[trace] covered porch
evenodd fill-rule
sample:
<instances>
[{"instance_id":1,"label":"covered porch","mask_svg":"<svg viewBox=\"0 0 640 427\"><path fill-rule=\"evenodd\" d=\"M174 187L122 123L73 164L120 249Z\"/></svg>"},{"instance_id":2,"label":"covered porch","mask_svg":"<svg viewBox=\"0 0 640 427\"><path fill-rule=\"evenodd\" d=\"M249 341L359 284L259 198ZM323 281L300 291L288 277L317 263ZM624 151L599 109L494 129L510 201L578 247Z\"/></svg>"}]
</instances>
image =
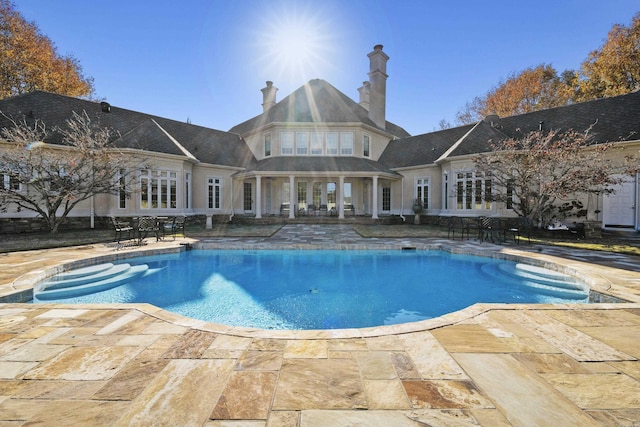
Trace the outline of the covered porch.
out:
<instances>
[{"instance_id":1,"label":"covered porch","mask_svg":"<svg viewBox=\"0 0 640 427\"><path fill-rule=\"evenodd\" d=\"M391 190L392 183L402 180L402 176L395 172L377 167L377 162L359 162L361 167L346 168L334 161L327 165L323 165L325 170L303 169L304 162L299 159L291 159L290 169L282 170L255 170L234 174L234 188L242 190L234 192L234 213L252 216L257 219L276 216L289 219L304 218L333 218L341 220L352 217L366 217L377 220L381 215L390 214L392 209Z\"/></svg>"}]
</instances>

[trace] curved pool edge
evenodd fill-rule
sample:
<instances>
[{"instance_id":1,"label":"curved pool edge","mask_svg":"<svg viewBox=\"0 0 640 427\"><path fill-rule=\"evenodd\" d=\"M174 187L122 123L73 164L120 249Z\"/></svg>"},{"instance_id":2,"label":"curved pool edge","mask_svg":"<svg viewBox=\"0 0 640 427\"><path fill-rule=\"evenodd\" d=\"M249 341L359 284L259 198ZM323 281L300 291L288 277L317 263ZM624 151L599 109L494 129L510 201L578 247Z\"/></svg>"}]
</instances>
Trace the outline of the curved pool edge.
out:
<instances>
[{"instance_id":1,"label":"curved pool edge","mask_svg":"<svg viewBox=\"0 0 640 427\"><path fill-rule=\"evenodd\" d=\"M557 309L577 307L584 309L607 309L611 307L640 308L640 296L611 279L614 272L623 272L632 280L640 281L640 273L543 254L502 247L463 248L453 245L434 243L435 244L412 245L411 250L441 250L451 253L472 255L521 262L561 272L576 277L589 285L590 290L626 301L622 303L558 304L498 304L478 303L460 310L434 318L415 322L364 328L303 330L276 330L231 326L194 319L171 312L149 304L132 303L128 304L73 304L73 308L110 308L135 309L147 315L178 325L216 333L245 337L283 339L322 339L337 338L341 339L371 337L402 334L434 329L459 323L495 309L509 310L544 309ZM144 248L134 251L106 254L64 262L44 270L38 270L33 274L28 273L19 277L13 282L16 292L33 294L33 288L37 282L60 272L111 261L143 256L183 252L186 248L182 245L176 245L158 248ZM396 245L384 245L373 248L360 245L341 245L335 247L303 245L301 246L272 249L372 250L396 250L408 248ZM58 308L62 306L69 308L69 304L38 304L44 308L49 307ZM4 294L0 299L0 305L5 302L11 303L28 301L13 301ZM195 244L195 249L224 249L220 247L212 248L205 245ZM256 250L256 248L227 248L234 249Z\"/></svg>"}]
</instances>

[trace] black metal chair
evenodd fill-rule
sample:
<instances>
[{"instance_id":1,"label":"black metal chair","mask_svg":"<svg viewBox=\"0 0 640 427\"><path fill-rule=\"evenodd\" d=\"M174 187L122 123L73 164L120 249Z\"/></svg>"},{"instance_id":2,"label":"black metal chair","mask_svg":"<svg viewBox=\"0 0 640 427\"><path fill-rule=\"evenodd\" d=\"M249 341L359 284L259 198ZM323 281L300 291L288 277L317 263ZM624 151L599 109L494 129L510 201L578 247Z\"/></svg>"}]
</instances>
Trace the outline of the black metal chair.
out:
<instances>
[{"instance_id":1,"label":"black metal chair","mask_svg":"<svg viewBox=\"0 0 640 427\"><path fill-rule=\"evenodd\" d=\"M183 214L182 216L177 216L173 218L171 222L164 225L164 230L166 234L167 232L173 236L174 241L177 233L181 231L183 236L186 237L185 228L186 218Z\"/></svg>"},{"instance_id":2,"label":"black metal chair","mask_svg":"<svg viewBox=\"0 0 640 427\"><path fill-rule=\"evenodd\" d=\"M533 223L530 218L523 217L510 220L505 228L505 236L507 232L512 235L515 243L519 245L521 238L526 237L530 245L531 242L531 232L533 227Z\"/></svg>"},{"instance_id":3,"label":"black metal chair","mask_svg":"<svg viewBox=\"0 0 640 427\"><path fill-rule=\"evenodd\" d=\"M468 225L464 219L459 217L449 217L447 224L447 234L448 238L455 239L456 230L460 233L461 238L464 238L465 232L467 235L467 239L469 236L469 229Z\"/></svg>"},{"instance_id":4,"label":"black metal chair","mask_svg":"<svg viewBox=\"0 0 640 427\"><path fill-rule=\"evenodd\" d=\"M160 240L159 228L157 219L152 217L141 217L138 221L137 229L138 235L138 245L142 245L145 238L151 233L156 237L156 241Z\"/></svg>"},{"instance_id":5,"label":"black metal chair","mask_svg":"<svg viewBox=\"0 0 640 427\"><path fill-rule=\"evenodd\" d=\"M134 229L130 224L130 223L126 221L122 221L118 220L115 216L112 216L111 219L115 232L114 240L119 244L123 233L127 233L128 239L131 239Z\"/></svg>"},{"instance_id":6,"label":"black metal chair","mask_svg":"<svg viewBox=\"0 0 640 427\"><path fill-rule=\"evenodd\" d=\"M489 241L493 243L500 243L504 241L504 229L500 218L492 217L484 217L480 219L480 228L479 230L480 242Z\"/></svg>"}]
</instances>

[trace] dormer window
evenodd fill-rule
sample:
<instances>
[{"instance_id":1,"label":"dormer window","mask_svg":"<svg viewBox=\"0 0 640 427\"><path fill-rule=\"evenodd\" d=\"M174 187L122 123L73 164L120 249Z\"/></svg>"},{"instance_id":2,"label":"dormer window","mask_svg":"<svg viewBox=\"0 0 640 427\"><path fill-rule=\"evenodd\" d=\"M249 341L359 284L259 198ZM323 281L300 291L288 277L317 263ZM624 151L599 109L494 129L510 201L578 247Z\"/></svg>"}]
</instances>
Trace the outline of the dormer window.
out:
<instances>
[{"instance_id":1,"label":"dormer window","mask_svg":"<svg viewBox=\"0 0 640 427\"><path fill-rule=\"evenodd\" d=\"M296 155L307 155L308 153L309 139L309 133L307 132L297 132L296 135Z\"/></svg>"},{"instance_id":2,"label":"dormer window","mask_svg":"<svg viewBox=\"0 0 640 427\"><path fill-rule=\"evenodd\" d=\"M311 132L310 137L310 155L323 155L323 134L319 132Z\"/></svg>"},{"instance_id":3,"label":"dormer window","mask_svg":"<svg viewBox=\"0 0 640 427\"><path fill-rule=\"evenodd\" d=\"M370 157L370 138L368 135L364 135L363 138L363 157Z\"/></svg>"},{"instance_id":4,"label":"dormer window","mask_svg":"<svg viewBox=\"0 0 640 427\"><path fill-rule=\"evenodd\" d=\"M353 155L353 132L340 132L340 155Z\"/></svg>"},{"instance_id":5,"label":"dormer window","mask_svg":"<svg viewBox=\"0 0 640 427\"><path fill-rule=\"evenodd\" d=\"M264 156L267 157L271 156L271 134L268 134L264 135Z\"/></svg>"},{"instance_id":6,"label":"dormer window","mask_svg":"<svg viewBox=\"0 0 640 427\"><path fill-rule=\"evenodd\" d=\"M281 155L294 155L294 132L281 132Z\"/></svg>"},{"instance_id":7,"label":"dormer window","mask_svg":"<svg viewBox=\"0 0 640 427\"><path fill-rule=\"evenodd\" d=\"M329 155L337 155L338 153L338 133L336 132L328 132L326 135L326 154Z\"/></svg>"}]
</instances>

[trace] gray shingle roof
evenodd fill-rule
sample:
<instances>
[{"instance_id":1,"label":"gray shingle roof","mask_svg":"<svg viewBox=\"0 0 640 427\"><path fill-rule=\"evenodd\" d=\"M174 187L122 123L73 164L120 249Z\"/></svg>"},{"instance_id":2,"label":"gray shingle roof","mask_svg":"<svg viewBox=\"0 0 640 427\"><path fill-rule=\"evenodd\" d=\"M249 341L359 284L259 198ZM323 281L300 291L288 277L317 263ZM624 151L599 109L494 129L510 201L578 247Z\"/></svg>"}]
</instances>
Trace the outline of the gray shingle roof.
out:
<instances>
[{"instance_id":1,"label":"gray shingle roof","mask_svg":"<svg viewBox=\"0 0 640 427\"><path fill-rule=\"evenodd\" d=\"M593 143L612 142L627 140L640 139L640 91L633 93L560 107L519 115L502 118L494 122L492 127L490 123L483 122L449 155L454 156L484 152L491 150L490 142L499 140L503 138L512 138L517 139L531 132L539 129L565 131L574 130L583 132L590 128L590 133L594 138Z\"/></svg>"},{"instance_id":2,"label":"gray shingle roof","mask_svg":"<svg viewBox=\"0 0 640 427\"><path fill-rule=\"evenodd\" d=\"M17 118L40 119L51 129L56 126L62 126L72 116L72 112L81 113L85 111L91 119L96 121L100 126L112 128L120 134L114 143L121 148L135 148L150 151L186 156L184 152L167 136L163 129L197 159L202 162L228 166L247 167L255 162L255 158L246 144L238 135L151 115L112 106L109 113L102 112L101 103L39 91L35 91L27 94L0 100L0 112L10 117ZM10 121L0 115L0 127L9 126ZM59 135L52 135L48 143L61 143Z\"/></svg>"},{"instance_id":3,"label":"gray shingle roof","mask_svg":"<svg viewBox=\"0 0 640 427\"><path fill-rule=\"evenodd\" d=\"M406 167L432 164L449 149L452 145L466 134L474 125L464 126L420 135L412 137L394 140L390 141L385 150L379 159L379 162L390 168Z\"/></svg>"},{"instance_id":4,"label":"gray shingle roof","mask_svg":"<svg viewBox=\"0 0 640 427\"><path fill-rule=\"evenodd\" d=\"M373 127L377 127L373 121L368 117L368 111L326 81L319 79L310 81L277 103L265 112L230 129L231 132L243 135L255 129L271 123L362 123ZM387 121L385 131L398 138L411 136L410 134L400 127Z\"/></svg>"}]
</instances>

